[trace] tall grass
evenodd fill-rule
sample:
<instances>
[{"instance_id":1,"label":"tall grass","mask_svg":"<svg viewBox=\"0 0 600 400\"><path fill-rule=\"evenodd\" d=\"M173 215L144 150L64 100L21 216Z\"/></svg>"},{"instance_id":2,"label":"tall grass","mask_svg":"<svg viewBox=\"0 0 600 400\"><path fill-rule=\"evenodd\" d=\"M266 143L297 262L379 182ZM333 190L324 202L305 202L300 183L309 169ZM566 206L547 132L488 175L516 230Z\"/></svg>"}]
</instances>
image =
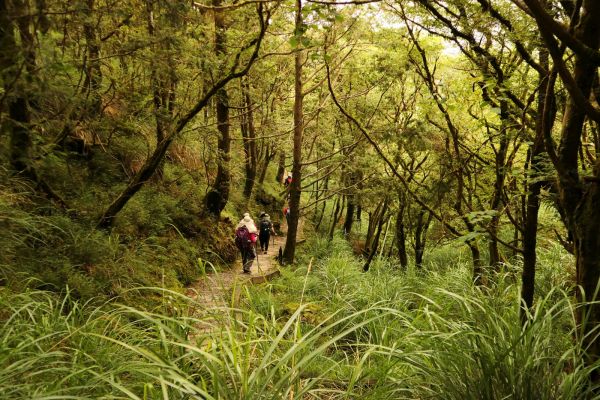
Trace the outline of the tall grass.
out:
<instances>
[{"instance_id":1,"label":"tall grass","mask_svg":"<svg viewBox=\"0 0 600 400\"><path fill-rule=\"evenodd\" d=\"M388 310L385 315L362 326L338 342L342 352L358 358L369 355L362 363L359 381L366 382L356 396L372 398L505 399L562 399L595 398L595 390L587 381L590 371L598 366L584 367L582 361L583 351L576 334L577 326L571 288L565 280L565 258L556 254L556 247L540 255L540 278L546 280L538 285L538 297L529 322L523 327L519 315L520 283L512 266L505 273L494 277L491 287L481 289L473 286L469 260L443 266L440 259L432 270L403 272L394 264L383 260L376 262L367 274L360 272L360 263L352 257L346 243L337 239L330 243L315 239L308 245L309 253L323 255L308 279L307 299L323 318L335 313L339 318L374 305ZM307 271L301 267L295 271L284 271L283 279L266 288L256 288L247 305L261 313L268 307L276 315L286 316L296 294L300 292L301 278ZM368 313L351 317L360 322ZM311 315L311 319L318 321L320 317ZM454 255L448 259L461 260Z\"/></svg>"},{"instance_id":2,"label":"tall grass","mask_svg":"<svg viewBox=\"0 0 600 400\"><path fill-rule=\"evenodd\" d=\"M112 398L151 399L574 399L594 398L596 390L587 382L591 368L581 363L583 352L574 332L576 325L570 294L562 288L553 288L538 298L530 320L523 328L519 319L518 287L510 275L498 277L495 285L482 291L472 285L467 266L456 265L430 272L401 272L386 260L377 261L368 274L360 272L361 263L352 257L344 241L307 243L307 252L322 257L294 271L284 269L282 278L269 285L248 288L239 307L207 310L193 300L174 292L156 289L138 289L138 293L163 298L159 307L152 312L112 303L99 305L45 292L12 293L5 289L0 290L0 399Z\"/></svg>"},{"instance_id":3,"label":"tall grass","mask_svg":"<svg viewBox=\"0 0 600 400\"><path fill-rule=\"evenodd\" d=\"M153 313L129 307L107 304L100 308L74 300L67 295L62 298L48 292L33 292L25 294L2 293L1 311L4 321L0 334L0 398L11 398L148 398L177 399L192 398L215 399L302 399L314 392L325 393L320 383L325 375L340 368L340 363L327 355L339 340L380 317L373 315L356 324L353 318L370 310L338 318L331 317L308 329L300 324L302 306L285 320L274 320L247 310L223 309L219 320L191 316L198 305L174 292L162 292L170 298L170 306ZM302 372L312 363L328 366L318 375L307 376Z\"/></svg>"}]
</instances>

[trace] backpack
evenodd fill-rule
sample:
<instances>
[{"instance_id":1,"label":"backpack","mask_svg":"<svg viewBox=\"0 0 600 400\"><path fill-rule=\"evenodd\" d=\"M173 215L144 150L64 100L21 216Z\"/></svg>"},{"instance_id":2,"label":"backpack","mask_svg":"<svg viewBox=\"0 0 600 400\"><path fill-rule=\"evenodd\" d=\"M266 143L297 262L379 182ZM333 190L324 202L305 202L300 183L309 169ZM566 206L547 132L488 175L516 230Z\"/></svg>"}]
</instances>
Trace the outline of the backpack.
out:
<instances>
[{"instance_id":1,"label":"backpack","mask_svg":"<svg viewBox=\"0 0 600 400\"><path fill-rule=\"evenodd\" d=\"M235 233L235 243L238 248L239 249L243 251L246 250L250 250L252 243L250 236L250 234L246 226L241 226L243 227L238 228Z\"/></svg>"},{"instance_id":2,"label":"backpack","mask_svg":"<svg viewBox=\"0 0 600 400\"><path fill-rule=\"evenodd\" d=\"M260 224L260 232L263 234L268 234L270 231L271 225L270 221L266 220L262 220Z\"/></svg>"}]
</instances>

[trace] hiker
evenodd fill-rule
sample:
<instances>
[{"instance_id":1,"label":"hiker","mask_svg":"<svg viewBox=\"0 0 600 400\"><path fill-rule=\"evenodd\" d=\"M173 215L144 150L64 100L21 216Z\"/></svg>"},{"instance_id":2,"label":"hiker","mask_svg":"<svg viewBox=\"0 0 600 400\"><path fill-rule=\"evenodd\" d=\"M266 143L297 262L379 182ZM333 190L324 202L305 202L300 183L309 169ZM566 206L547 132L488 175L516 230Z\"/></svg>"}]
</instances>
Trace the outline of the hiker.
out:
<instances>
[{"instance_id":1,"label":"hiker","mask_svg":"<svg viewBox=\"0 0 600 400\"><path fill-rule=\"evenodd\" d=\"M284 186L287 188L288 188L292 181L292 175L290 172L284 182Z\"/></svg>"},{"instance_id":2,"label":"hiker","mask_svg":"<svg viewBox=\"0 0 600 400\"><path fill-rule=\"evenodd\" d=\"M240 251L242 256L243 272L246 273L250 273L250 268L255 258L256 258L255 247L258 231L254 222L249 213L245 213L243 217L237 225L235 233L235 241L236 245Z\"/></svg>"},{"instance_id":3,"label":"hiker","mask_svg":"<svg viewBox=\"0 0 600 400\"><path fill-rule=\"evenodd\" d=\"M284 215L286 219L286 223L290 224L289 223L290 208L288 207L284 207L283 212Z\"/></svg>"},{"instance_id":4,"label":"hiker","mask_svg":"<svg viewBox=\"0 0 600 400\"><path fill-rule=\"evenodd\" d=\"M261 250L263 254L267 254L271 233L275 236L275 230L274 232L273 224L270 218L269 214L264 213L264 214L260 220L259 225L260 230L259 231L259 239Z\"/></svg>"}]
</instances>

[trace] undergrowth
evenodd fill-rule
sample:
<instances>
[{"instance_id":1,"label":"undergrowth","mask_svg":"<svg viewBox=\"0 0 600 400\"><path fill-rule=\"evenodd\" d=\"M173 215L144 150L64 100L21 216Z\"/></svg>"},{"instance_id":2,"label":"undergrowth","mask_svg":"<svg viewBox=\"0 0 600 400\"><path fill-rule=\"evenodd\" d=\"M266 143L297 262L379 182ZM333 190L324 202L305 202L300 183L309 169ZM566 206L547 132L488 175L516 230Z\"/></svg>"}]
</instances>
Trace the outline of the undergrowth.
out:
<instances>
[{"instance_id":1,"label":"undergrowth","mask_svg":"<svg viewBox=\"0 0 600 400\"><path fill-rule=\"evenodd\" d=\"M520 325L518 286L509 272L495 279L494 284L482 289L473 286L466 264L449 265L429 271L402 271L384 259L375 261L369 273L360 272L361 265L344 241L337 238L330 242L315 238L306 244L305 253L295 270L284 269L281 278L268 285L247 287L238 308L212 309L172 290L139 288L131 295L156 297L156 308L143 310L110 302L99 305L75 299L71 293L60 295L36 290L18 294L5 289L0 290L0 314L3 323L0 329L0 393L3 398L274 399L583 399L595 398L596 389L587 381L592 367L583 367L581 346L574 333L576 325L570 293L559 287L539 294L528 323ZM551 275L557 264L543 263L544 274Z\"/></svg>"},{"instance_id":2,"label":"undergrowth","mask_svg":"<svg viewBox=\"0 0 600 400\"><path fill-rule=\"evenodd\" d=\"M61 210L42 198L36 197L30 183L10 175L7 171L0 172L0 283L15 291L39 289L63 292L69 287L70 297L98 302L119 296L121 302L139 306L152 306L154 296L144 297L131 296L129 289L141 286L161 287L181 291L200 276L199 259L226 266L235 259L236 251L232 240L224 240L231 236L231 224L214 222L203 217L200 212L201 203L198 197L186 195L186 188L174 184L171 193L161 192L150 186L142 190L130 202L116 220L114 229L110 232L96 229L97 213L102 209L96 204L95 214L88 210ZM170 166L165 173L165 178L171 177L174 172ZM91 189L79 188L89 194Z\"/></svg>"}]
</instances>

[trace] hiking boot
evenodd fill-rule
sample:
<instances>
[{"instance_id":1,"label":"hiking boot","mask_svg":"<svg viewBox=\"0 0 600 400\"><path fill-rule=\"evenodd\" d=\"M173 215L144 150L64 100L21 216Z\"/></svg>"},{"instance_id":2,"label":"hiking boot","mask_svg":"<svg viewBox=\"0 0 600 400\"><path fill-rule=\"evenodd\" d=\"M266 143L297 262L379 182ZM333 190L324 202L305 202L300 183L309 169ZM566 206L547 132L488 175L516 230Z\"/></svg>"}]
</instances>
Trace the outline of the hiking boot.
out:
<instances>
[{"instance_id":1,"label":"hiking boot","mask_svg":"<svg viewBox=\"0 0 600 400\"><path fill-rule=\"evenodd\" d=\"M252 272L250 270L244 269L243 272L245 274L249 274Z\"/></svg>"}]
</instances>

